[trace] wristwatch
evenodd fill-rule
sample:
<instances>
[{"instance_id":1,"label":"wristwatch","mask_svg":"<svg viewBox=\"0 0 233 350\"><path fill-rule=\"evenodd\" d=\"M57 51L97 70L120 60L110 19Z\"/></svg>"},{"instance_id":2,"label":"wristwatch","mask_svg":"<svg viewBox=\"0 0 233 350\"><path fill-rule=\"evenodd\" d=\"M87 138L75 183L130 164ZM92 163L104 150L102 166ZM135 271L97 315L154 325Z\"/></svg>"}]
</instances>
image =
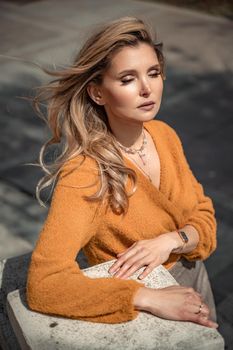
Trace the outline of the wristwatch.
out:
<instances>
[{"instance_id":1,"label":"wristwatch","mask_svg":"<svg viewBox=\"0 0 233 350\"><path fill-rule=\"evenodd\" d=\"M176 232L178 233L183 243L183 246L180 248L174 250L173 252L176 253L180 253L183 249L186 243L187 244L189 241L188 237L185 232L181 230L177 230Z\"/></svg>"},{"instance_id":2,"label":"wristwatch","mask_svg":"<svg viewBox=\"0 0 233 350\"><path fill-rule=\"evenodd\" d=\"M179 231L177 231L180 236L180 237L184 243L185 244L187 244L189 240L185 232L183 231L177 230Z\"/></svg>"}]
</instances>

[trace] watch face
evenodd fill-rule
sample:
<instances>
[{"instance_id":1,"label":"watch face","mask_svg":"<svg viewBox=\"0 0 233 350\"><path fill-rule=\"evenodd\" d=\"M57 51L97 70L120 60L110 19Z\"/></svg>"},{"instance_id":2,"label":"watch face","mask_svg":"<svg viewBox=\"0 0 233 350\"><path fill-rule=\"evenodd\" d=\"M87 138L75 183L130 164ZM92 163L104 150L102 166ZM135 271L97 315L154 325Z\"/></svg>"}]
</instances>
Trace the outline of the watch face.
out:
<instances>
[{"instance_id":1,"label":"watch face","mask_svg":"<svg viewBox=\"0 0 233 350\"><path fill-rule=\"evenodd\" d=\"M185 232L183 231L179 231L181 235L184 242L187 243L188 242L188 238Z\"/></svg>"}]
</instances>

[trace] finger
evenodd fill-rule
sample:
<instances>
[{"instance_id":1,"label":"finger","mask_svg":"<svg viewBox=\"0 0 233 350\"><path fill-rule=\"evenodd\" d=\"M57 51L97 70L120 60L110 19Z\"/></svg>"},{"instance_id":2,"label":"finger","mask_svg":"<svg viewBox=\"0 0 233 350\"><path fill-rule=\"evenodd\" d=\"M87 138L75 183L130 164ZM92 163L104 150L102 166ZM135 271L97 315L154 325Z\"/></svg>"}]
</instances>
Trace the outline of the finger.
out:
<instances>
[{"instance_id":1,"label":"finger","mask_svg":"<svg viewBox=\"0 0 233 350\"><path fill-rule=\"evenodd\" d=\"M113 265L109 268L108 272L110 273L112 273L117 270L118 270L117 263L119 261L116 261L116 262L112 264Z\"/></svg>"},{"instance_id":2,"label":"finger","mask_svg":"<svg viewBox=\"0 0 233 350\"><path fill-rule=\"evenodd\" d=\"M108 271L111 273L113 273L121 267L127 259L128 259L133 255L135 254L135 251L131 249L126 253L125 251L123 254L111 267Z\"/></svg>"},{"instance_id":3,"label":"finger","mask_svg":"<svg viewBox=\"0 0 233 350\"><path fill-rule=\"evenodd\" d=\"M142 252L137 252L132 256L125 260L116 274L117 276L125 274L129 272L130 274L133 270L135 272L136 270L145 265L145 264L151 262L146 260L143 262L143 266L141 261L146 257L144 251L140 251Z\"/></svg>"},{"instance_id":4,"label":"finger","mask_svg":"<svg viewBox=\"0 0 233 350\"><path fill-rule=\"evenodd\" d=\"M146 265L146 262L144 258L142 258L142 259L138 261L130 268L125 272L121 273L116 277L119 277L125 279L131 276L142 267Z\"/></svg>"},{"instance_id":5,"label":"finger","mask_svg":"<svg viewBox=\"0 0 233 350\"><path fill-rule=\"evenodd\" d=\"M132 255L134 253L130 253L132 254L125 255L118 259L115 263L111 268L109 271L111 273L115 273L116 271L118 272L122 271L123 266L124 266L128 262L129 264L129 261L130 257L135 255L136 254Z\"/></svg>"},{"instance_id":6,"label":"finger","mask_svg":"<svg viewBox=\"0 0 233 350\"><path fill-rule=\"evenodd\" d=\"M187 320L189 320L195 323L208 327L213 328L217 328L218 326L218 324L208 319L208 316L199 314L187 313L188 317L187 316Z\"/></svg>"},{"instance_id":7,"label":"finger","mask_svg":"<svg viewBox=\"0 0 233 350\"><path fill-rule=\"evenodd\" d=\"M203 305L201 309L201 314L203 317L207 316L208 317L210 313L210 311L207 305L203 304L201 305Z\"/></svg>"},{"instance_id":8,"label":"finger","mask_svg":"<svg viewBox=\"0 0 233 350\"><path fill-rule=\"evenodd\" d=\"M154 269L156 267L160 264L157 263L152 263L148 265L143 272L143 273L139 275L139 279L142 279L149 275L149 273L151 273Z\"/></svg>"},{"instance_id":9,"label":"finger","mask_svg":"<svg viewBox=\"0 0 233 350\"><path fill-rule=\"evenodd\" d=\"M135 241L135 243L124 251L120 253L117 254L117 256L120 256L124 254L134 247L136 243Z\"/></svg>"},{"instance_id":10,"label":"finger","mask_svg":"<svg viewBox=\"0 0 233 350\"><path fill-rule=\"evenodd\" d=\"M126 252L127 252L127 250L123 252L117 254L117 256L121 256L122 255Z\"/></svg>"},{"instance_id":11,"label":"finger","mask_svg":"<svg viewBox=\"0 0 233 350\"><path fill-rule=\"evenodd\" d=\"M208 316L210 312L208 306L202 303L203 304L196 305L198 304L190 304L189 307L189 311L197 315Z\"/></svg>"},{"instance_id":12,"label":"finger","mask_svg":"<svg viewBox=\"0 0 233 350\"><path fill-rule=\"evenodd\" d=\"M204 326L212 328L217 328L218 326L218 324L210 320L209 320L207 316L199 316L198 323Z\"/></svg>"},{"instance_id":13,"label":"finger","mask_svg":"<svg viewBox=\"0 0 233 350\"><path fill-rule=\"evenodd\" d=\"M131 258L125 262L123 266L122 265L119 271L115 274L116 278L120 276L126 278L133 274L136 271L149 263L147 259L148 255L147 256L143 255L146 253L142 252L141 253L137 253Z\"/></svg>"},{"instance_id":14,"label":"finger","mask_svg":"<svg viewBox=\"0 0 233 350\"><path fill-rule=\"evenodd\" d=\"M209 307L207 306L208 305L202 302L203 303L199 304L198 309L199 307L199 311L195 313L202 315L203 316L209 315L210 311L209 312Z\"/></svg>"}]
</instances>

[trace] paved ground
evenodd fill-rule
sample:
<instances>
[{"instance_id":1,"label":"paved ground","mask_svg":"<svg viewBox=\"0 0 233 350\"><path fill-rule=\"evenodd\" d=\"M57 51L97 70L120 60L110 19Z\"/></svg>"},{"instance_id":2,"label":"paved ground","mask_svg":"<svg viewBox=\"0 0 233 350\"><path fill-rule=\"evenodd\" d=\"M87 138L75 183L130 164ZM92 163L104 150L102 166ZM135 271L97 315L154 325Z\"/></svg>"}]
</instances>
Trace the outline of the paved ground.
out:
<instances>
[{"instance_id":1,"label":"paved ground","mask_svg":"<svg viewBox=\"0 0 233 350\"><path fill-rule=\"evenodd\" d=\"M16 57L46 65L69 63L82 42L97 23L126 15L139 16L149 21L157 30L160 40L164 41L167 60L167 78L162 108L158 118L166 121L176 129L183 141L187 157L195 174L214 201L218 223L218 249L206 263L212 283L217 306L219 327L226 340L226 349L233 349L233 203L232 197L233 193L232 179L233 175L232 157L233 145L232 141L233 129L232 106L232 48L233 31L232 24L229 20L148 2L119 0L113 2L106 0L93 0L69 0L65 2L61 0L47 1L0 1L1 40L0 61L1 70L0 79L0 131L0 155L1 159L0 172L0 258L14 256L32 250L46 214L46 210L40 208L35 199L35 186L41 174L37 169L22 165L27 162L35 161L40 147L47 137L44 125L35 115L28 103L19 97L32 95L32 88L46 81L47 77L31 64L8 57Z\"/></svg>"}]
</instances>

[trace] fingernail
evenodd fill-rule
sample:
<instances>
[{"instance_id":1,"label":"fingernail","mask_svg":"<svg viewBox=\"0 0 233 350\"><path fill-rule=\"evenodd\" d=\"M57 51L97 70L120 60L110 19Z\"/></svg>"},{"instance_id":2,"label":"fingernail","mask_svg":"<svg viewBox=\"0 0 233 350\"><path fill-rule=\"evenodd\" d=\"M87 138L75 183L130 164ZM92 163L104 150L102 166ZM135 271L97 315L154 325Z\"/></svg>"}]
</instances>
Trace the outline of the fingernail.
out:
<instances>
[{"instance_id":1,"label":"fingernail","mask_svg":"<svg viewBox=\"0 0 233 350\"><path fill-rule=\"evenodd\" d=\"M218 324L213 322L212 324L212 328L218 328Z\"/></svg>"}]
</instances>

